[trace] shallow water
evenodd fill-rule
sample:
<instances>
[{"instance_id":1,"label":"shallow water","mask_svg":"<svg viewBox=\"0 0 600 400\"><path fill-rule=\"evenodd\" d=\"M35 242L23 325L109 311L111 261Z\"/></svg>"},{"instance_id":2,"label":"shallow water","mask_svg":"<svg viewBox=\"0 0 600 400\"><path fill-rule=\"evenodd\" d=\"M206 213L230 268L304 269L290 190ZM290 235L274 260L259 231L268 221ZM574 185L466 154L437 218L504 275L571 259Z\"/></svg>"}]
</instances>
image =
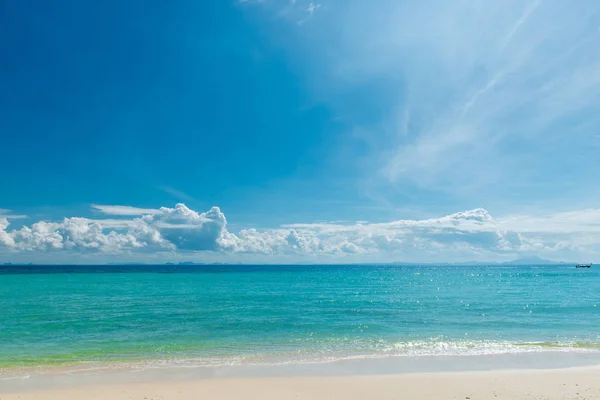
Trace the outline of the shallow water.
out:
<instances>
[{"instance_id":1,"label":"shallow water","mask_svg":"<svg viewBox=\"0 0 600 400\"><path fill-rule=\"evenodd\" d=\"M488 266L232 266L82 267L5 267L0 270L0 367L76 364L83 362L148 362L179 365L221 365L298 363L366 357L464 355L538 352L600 352L600 273L598 269L583 270L562 266Z\"/></svg>"}]
</instances>

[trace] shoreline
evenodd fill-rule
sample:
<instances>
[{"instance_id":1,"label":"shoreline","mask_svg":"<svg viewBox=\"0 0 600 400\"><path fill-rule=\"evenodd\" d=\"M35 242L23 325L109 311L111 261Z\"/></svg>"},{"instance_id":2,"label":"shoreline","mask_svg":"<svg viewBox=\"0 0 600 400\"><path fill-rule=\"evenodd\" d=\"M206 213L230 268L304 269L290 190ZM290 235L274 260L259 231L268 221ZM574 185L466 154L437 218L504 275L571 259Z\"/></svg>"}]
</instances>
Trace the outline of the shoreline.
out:
<instances>
[{"instance_id":1,"label":"shoreline","mask_svg":"<svg viewBox=\"0 0 600 400\"><path fill-rule=\"evenodd\" d=\"M22 362L14 360L10 363L0 363L0 377L12 371L54 371L96 368L100 369L165 367L215 368L226 367L265 367L295 365L330 364L345 362L391 359L448 359L453 358L462 359L472 357L476 358L495 357L522 357L551 354L559 358L572 357L587 358L597 356L600 364L600 343L580 343L566 342L562 343L530 342L484 342L472 344L446 342L442 343L431 342L429 350L426 346L409 352L347 353L335 352L327 353L292 351L285 353L248 353L236 355L204 356L195 354L164 357L149 357L94 359L88 359L50 362L45 359L27 359ZM447 346L440 350L439 345Z\"/></svg>"},{"instance_id":2,"label":"shoreline","mask_svg":"<svg viewBox=\"0 0 600 400\"><path fill-rule=\"evenodd\" d=\"M595 399L600 398L600 366L559 369L537 370L508 370L469 372L441 372L376 375L336 376L330 377L316 376L256 377L245 378L215 377L203 379L177 380L162 378L150 381L136 381L56 386L51 388L31 387L20 390L8 391L0 384L0 399L5 400L78 400L82 399L149 400L189 400L201 398L229 400L240 399L261 400L311 399L316 400L337 398L351 400L372 398L383 399L408 399L423 400L452 399L494 400L499 399L522 400Z\"/></svg>"},{"instance_id":3,"label":"shoreline","mask_svg":"<svg viewBox=\"0 0 600 400\"><path fill-rule=\"evenodd\" d=\"M600 352L538 352L536 353L448 356L429 356L417 357L397 356L351 359L313 363L252 364L227 366L172 365L159 363L131 364L109 363L94 363L51 367L13 368L0 370L0 393L19 393L34 390L58 390L68 388L100 386L118 384L126 385L158 382L193 382L217 379L287 379L324 377L335 378L366 376L387 376L489 373L524 372L590 369L598 370L600 377Z\"/></svg>"}]
</instances>

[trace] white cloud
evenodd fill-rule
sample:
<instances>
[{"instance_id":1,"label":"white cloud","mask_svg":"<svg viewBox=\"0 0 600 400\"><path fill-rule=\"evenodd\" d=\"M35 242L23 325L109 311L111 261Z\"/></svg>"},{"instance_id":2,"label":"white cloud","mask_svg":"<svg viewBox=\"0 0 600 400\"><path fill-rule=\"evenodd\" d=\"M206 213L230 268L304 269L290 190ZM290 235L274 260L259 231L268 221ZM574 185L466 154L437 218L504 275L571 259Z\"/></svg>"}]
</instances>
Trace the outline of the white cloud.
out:
<instances>
[{"instance_id":1,"label":"white cloud","mask_svg":"<svg viewBox=\"0 0 600 400\"><path fill-rule=\"evenodd\" d=\"M330 224L295 224L286 226L307 237L315 236L320 240L321 250L342 253L365 253L372 254L385 253L403 259L417 259L420 254L425 259L437 254L441 257L455 257L454 250L469 248L501 254L518 252L520 243L512 232L498 230L497 224L484 209L477 209L450 215L435 219L415 220L401 220L384 223Z\"/></svg>"},{"instance_id":2,"label":"white cloud","mask_svg":"<svg viewBox=\"0 0 600 400\"><path fill-rule=\"evenodd\" d=\"M501 224L516 230L534 233L544 233L563 234L567 235L579 233L586 234L600 234L600 209L585 209L583 210L546 214L539 216L530 216L524 215L510 216L503 219Z\"/></svg>"},{"instance_id":3,"label":"white cloud","mask_svg":"<svg viewBox=\"0 0 600 400\"><path fill-rule=\"evenodd\" d=\"M160 212L156 214L142 217L142 220L150 226L154 227L160 232L161 236L179 249L200 251L205 250L218 250L218 245L217 241L222 235L225 230L226 223L226 219L224 215L218 207L211 208L208 212L200 213L192 210L180 203L174 208L161 207Z\"/></svg>"},{"instance_id":4,"label":"white cloud","mask_svg":"<svg viewBox=\"0 0 600 400\"><path fill-rule=\"evenodd\" d=\"M600 61L599 1L583 0L576 5L566 2L531 0L515 0L478 2L437 0L419 1L380 0L376 5L360 0L327 0L322 7L328 11L298 32L296 24L290 24L289 51L293 60L301 59L296 71L314 89L315 101L325 105L348 129L348 134L335 144L337 148L346 149L361 144L354 159L361 157L363 185L369 196L387 199L398 193L414 198L421 194L450 195L459 202L484 201L501 198L519 201L524 197L546 204L579 197L580 186L598 192L594 185L599 164L595 157L598 142L596 136L600 126ZM286 9L288 2L273 0L265 10Z\"/></svg>"},{"instance_id":5,"label":"white cloud","mask_svg":"<svg viewBox=\"0 0 600 400\"><path fill-rule=\"evenodd\" d=\"M95 210L99 211L104 214L110 215L127 216L133 216L151 214L156 214L160 212L160 210L154 209L142 208L127 206L103 205L99 205L93 204L92 207Z\"/></svg>"},{"instance_id":6,"label":"white cloud","mask_svg":"<svg viewBox=\"0 0 600 400\"><path fill-rule=\"evenodd\" d=\"M485 209L474 209L437 218L380 222L290 224L268 229L244 229L236 233L228 231L226 217L218 207L200 213L178 203L174 208L162 207L154 213L127 220L67 218L59 222L42 221L10 231L8 219L0 217L0 248L10 253L48 253L50 257L58 252L73 254L102 254L109 255L154 254L189 255L207 253L218 255L223 261L232 258L251 261L255 257L267 257L271 260L330 262L337 260L359 261L433 261L500 260L535 254L553 259L574 259L582 257L593 259L599 255L600 243L600 209L592 209L535 216L508 216L494 219Z\"/></svg>"},{"instance_id":7,"label":"white cloud","mask_svg":"<svg viewBox=\"0 0 600 400\"><path fill-rule=\"evenodd\" d=\"M181 191L171 187L167 186L160 186L157 188L179 200L184 201L191 201L195 200L192 197L185 193Z\"/></svg>"},{"instance_id":8,"label":"white cloud","mask_svg":"<svg viewBox=\"0 0 600 400\"><path fill-rule=\"evenodd\" d=\"M245 6L259 6L268 11L275 13L278 17L293 21L299 26L303 25L311 19L315 14L319 10L324 6L320 3L316 3L308 0L277 0L273 1L261 0L238 0L238 4Z\"/></svg>"},{"instance_id":9,"label":"white cloud","mask_svg":"<svg viewBox=\"0 0 600 400\"><path fill-rule=\"evenodd\" d=\"M4 209L0 208L0 218L13 219L25 219L29 217L25 215L21 215L11 214L11 210L8 209Z\"/></svg>"},{"instance_id":10,"label":"white cloud","mask_svg":"<svg viewBox=\"0 0 600 400\"><path fill-rule=\"evenodd\" d=\"M397 68L413 91L420 92L425 98L410 98L403 105L414 116L428 117L429 121L413 129L407 139L399 138L395 143L396 151L380 154L384 172L391 182L398 183L409 181L424 188L439 189L449 192L476 191L484 187L510 186L545 174L544 169L557 164L582 176L577 160L565 161L573 154L584 152L589 136L600 124L597 113L589 112L600 105L600 55L593 50L598 44L598 35L586 17L593 7L597 12L599 7L587 5L578 10L568 4L535 2L488 3L483 7L474 3L428 8L430 14L420 12L425 3L413 3L419 16L393 14L393 23L399 28L379 41L381 50L398 57L376 68ZM420 48L417 54L407 55L416 47ZM370 73L386 73L369 68ZM569 182L559 181L552 184L563 185ZM434 30L427 32L437 20ZM372 33L380 34L381 27ZM359 65L366 66L357 58Z\"/></svg>"},{"instance_id":11,"label":"white cloud","mask_svg":"<svg viewBox=\"0 0 600 400\"><path fill-rule=\"evenodd\" d=\"M14 246L14 239L7 233L6 229L8 228L9 224L8 220L5 218L1 218L0 216L0 249Z\"/></svg>"},{"instance_id":12,"label":"white cloud","mask_svg":"<svg viewBox=\"0 0 600 400\"><path fill-rule=\"evenodd\" d=\"M43 221L35 223L30 227L25 226L18 230L10 232L9 233L13 240L17 249L22 250L38 250L42 251L47 250L57 250L63 248L63 244L62 237L58 231L61 227L61 223L51 223Z\"/></svg>"},{"instance_id":13,"label":"white cloud","mask_svg":"<svg viewBox=\"0 0 600 400\"><path fill-rule=\"evenodd\" d=\"M67 250L74 250L82 252L91 251L113 252L126 249L132 249L143 248L146 244L137 240L136 237L129 233L122 234L112 231L107 234L103 233L103 228L100 223L88 220L84 218L66 218L56 232L60 236L63 247Z\"/></svg>"},{"instance_id":14,"label":"white cloud","mask_svg":"<svg viewBox=\"0 0 600 400\"><path fill-rule=\"evenodd\" d=\"M200 251L207 250L215 251L219 249L217 241L222 235L226 222L225 217L216 206L206 213L198 213L179 203L175 208L143 209L125 206L94 206L94 208L111 215L143 215L133 220L119 219L108 219L66 218L61 222L50 222L42 221L7 232L8 222L6 218L0 219L0 242L4 247L19 251L42 251L61 250L77 252L94 252L109 253L184 250Z\"/></svg>"},{"instance_id":15,"label":"white cloud","mask_svg":"<svg viewBox=\"0 0 600 400\"><path fill-rule=\"evenodd\" d=\"M307 13L308 13L311 15L313 15L321 6L321 4L310 2L306 9Z\"/></svg>"}]
</instances>

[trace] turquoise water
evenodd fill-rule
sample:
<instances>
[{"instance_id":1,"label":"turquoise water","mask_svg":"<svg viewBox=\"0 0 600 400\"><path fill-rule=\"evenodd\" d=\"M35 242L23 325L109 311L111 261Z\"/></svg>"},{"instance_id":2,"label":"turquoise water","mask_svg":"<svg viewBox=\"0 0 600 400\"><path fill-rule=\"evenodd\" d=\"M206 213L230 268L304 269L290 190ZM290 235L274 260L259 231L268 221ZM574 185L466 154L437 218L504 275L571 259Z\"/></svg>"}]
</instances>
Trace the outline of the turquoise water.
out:
<instances>
[{"instance_id":1,"label":"turquoise water","mask_svg":"<svg viewBox=\"0 0 600 400\"><path fill-rule=\"evenodd\" d=\"M490 354L541 351L598 351L600 347L600 269L581 270L567 267L482 267L431 266L423 267L372 266L310 266L164 267L52 267L0 269L0 367L50 365L89 362L131 362L206 365L324 361L356 357Z\"/></svg>"}]
</instances>

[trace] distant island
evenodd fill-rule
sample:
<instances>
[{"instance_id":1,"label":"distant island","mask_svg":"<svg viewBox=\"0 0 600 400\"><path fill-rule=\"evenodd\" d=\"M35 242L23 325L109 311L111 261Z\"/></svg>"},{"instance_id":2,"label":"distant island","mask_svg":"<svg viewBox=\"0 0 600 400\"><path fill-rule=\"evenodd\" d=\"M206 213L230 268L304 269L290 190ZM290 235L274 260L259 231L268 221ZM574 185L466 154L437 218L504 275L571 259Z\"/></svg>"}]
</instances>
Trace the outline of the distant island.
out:
<instances>
[{"instance_id":1,"label":"distant island","mask_svg":"<svg viewBox=\"0 0 600 400\"><path fill-rule=\"evenodd\" d=\"M184 261L159 263L127 262L114 262L103 264L48 264L18 263L4 262L0 267L35 266L101 266L103 265L112 267L143 266L201 266L240 266L247 265L251 266L262 265L283 265L288 266L295 265L299 266L316 265L363 265L418 266L526 266L549 265L576 265L578 262L554 261L545 259L535 256L531 256L503 262L497 261L492 261L488 262L484 261L448 262L406 262L400 261L384 262L342 263L344 262L332 263L287 263L283 264L271 263L267 264L257 263L251 263L245 264L241 263L203 262Z\"/></svg>"},{"instance_id":2,"label":"distant island","mask_svg":"<svg viewBox=\"0 0 600 400\"><path fill-rule=\"evenodd\" d=\"M543 265L564 264L572 264L567 262L562 261L560 262L543 259L536 256L522 258L515 260L511 261L502 263L502 264L507 265Z\"/></svg>"}]
</instances>

